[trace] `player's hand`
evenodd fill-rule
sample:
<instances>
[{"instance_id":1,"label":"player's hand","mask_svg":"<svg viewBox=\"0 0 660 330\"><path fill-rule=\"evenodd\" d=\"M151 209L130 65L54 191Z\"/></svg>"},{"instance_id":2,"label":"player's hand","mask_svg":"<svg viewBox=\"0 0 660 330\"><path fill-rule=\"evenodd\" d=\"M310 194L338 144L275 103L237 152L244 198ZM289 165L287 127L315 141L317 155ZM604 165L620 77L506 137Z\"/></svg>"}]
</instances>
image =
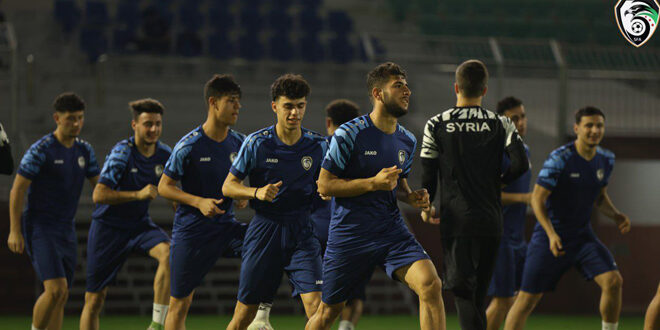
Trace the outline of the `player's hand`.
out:
<instances>
[{"instance_id":1,"label":"player's hand","mask_svg":"<svg viewBox=\"0 0 660 330\"><path fill-rule=\"evenodd\" d=\"M421 216L423 222L432 224L436 225L440 224L441 220L437 215L436 217L436 210L434 206L432 206L422 209Z\"/></svg>"},{"instance_id":2,"label":"player's hand","mask_svg":"<svg viewBox=\"0 0 660 330\"><path fill-rule=\"evenodd\" d=\"M140 190L138 191L137 195L137 199L140 200L152 200L156 197L158 196L158 190L156 186L152 184L148 184Z\"/></svg>"},{"instance_id":3,"label":"player's hand","mask_svg":"<svg viewBox=\"0 0 660 330\"><path fill-rule=\"evenodd\" d=\"M241 209L246 208L248 204L248 200L234 200L234 203L237 209Z\"/></svg>"},{"instance_id":4,"label":"player's hand","mask_svg":"<svg viewBox=\"0 0 660 330\"><path fill-rule=\"evenodd\" d=\"M625 234L629 232L631 228L631 223L630 219L626 215L622 213L619 213L615 215L614 220L622 234Z\"/></svg>"},{"instance_id":5,"label":"player's hand","mask_svg":"<svg viewBox=\"0 0 660 330\"><path fill-rule=\"evenodd\" d=\"M10 232L7 243L9 248L11 252L19 254L22 254L24 249L24 239L22 233L18 232Z\"/></svg>"},{"instance_id":6,"label":"player's hand","mask_svg":"<svg viewBox=\"0 0 660 330\"><path fill-rule=\"evenodd\" d=\"M550 249L552 253L555 257L564 256L565 252L562 245L561 239L558 234L554 234L549 236L549 241Z\"/></svg>"},{"instance_id":7,"label":"player's hand","mask_svg":"<svg viewBox=\"0 0 660 330\"><path fill-rule=\"evenodd\" d=\"M224 214L226 211L219 209L217 205L221 204L224 201L221 199L203 198L197 203L197 207L202 214L206 217L212 217L216 215Z\"/></svg>"},{"instance_id":8,"label":"player's hand","mask_svg":"<svg viewBox=\"0 0 660 330\"><path fill-rule=\"evenodd\" d=\"M1 123L0 124L0 147L6 145L4 144L9 144L8 136L7 135Z\"/></svg>"},{"instance_id":9,"label":"player's hand","mask_svg":"<svg viewBox=\"0 0 660 330\"><path fill-rule=\"evenodd\" d=\"M411 192L407 196L409 204L414 207L422 209L430 209L430 200L429 202L430 197L426 189L420 189Z\"/></svg>"},{"instance_id":10,"label":"player's hand","mask_svg":"<svg viewBox=\"0 0 660 330\"><path fill-rule=\"evenodd\" d=\"M280 181L274 184L268 184L262 187L259 187L256 194L256 198L263 201L272 202L278 194L279 190L282 185L282 181L280 179Z\"/></svg>"},{"instance_id":11,"label":"player's hand","mask_svg":"<svg viewBox=\"0 0 660 330\"><path fill-rule=\"evenodd\" d=\"M372 179L374 190L392 191L398 184L399 174L403 171L395 166L391 167L381 169Z\"/></svg>"},{"instance_id":12,"label":"player's hand","mask_svg":"<svg viewBox=\"0 0 660 330\"><path fill-rule=\"evenodd\" d=\"M530 193L525 193L524 196L524 204L528 205L526 206L531 206L531 202L532 198L531 200L532 194Z\"/></svg>"}]
</instances>

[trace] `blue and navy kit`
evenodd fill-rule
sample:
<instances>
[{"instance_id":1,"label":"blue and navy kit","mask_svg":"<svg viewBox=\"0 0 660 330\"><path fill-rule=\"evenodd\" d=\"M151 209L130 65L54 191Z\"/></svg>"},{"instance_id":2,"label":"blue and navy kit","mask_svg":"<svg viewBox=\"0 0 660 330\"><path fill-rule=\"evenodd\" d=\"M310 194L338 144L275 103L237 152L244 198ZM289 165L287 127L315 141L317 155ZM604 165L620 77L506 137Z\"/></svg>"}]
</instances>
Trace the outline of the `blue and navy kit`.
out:
<instances>
[{"instance_id":1,"label":"blue and navy kit","mask_svg":"<svg viewBox=\"0 0 660 330\"><path fill-rule=\"evenodd\" d=\"M152 221L148 212L150 200L142 200L112 205L102 204L96 204L93 214L87 242L87 276L86 291L91 292L98 292L114 281L118 272L130 254L135 251L146 254L154 247L160 243L169 241L167 234ZM111 189L121 191L137 191L149 184L158 185L165 164L171 153L171 148L161 142L157 142L155 153L149 157L144 156L136 149L134 136L116 143L106 159L98 182L107 186Z\"/></svg>"},{"instance_id":2,"label":"blue and navy kit","mask_svg":"<svg viewBox=\"0 0 660 330\"><path fill-rule=\"evenodd\" d=\"M261 302L272 302L283 272L287 273L295 295L317 291L320 291L321 277L321 267L320 244L313 232L310 216L312 201L316 198L317 192L316 182L322 160L328 147L324 137L315 132L302 128L301 137L296 143L290 146L285 144L278 138L275 126L271 126L250 134L242 145L239 153L231 168L231 173L241 180L249 177L250 187L261 187L283 181L278 193L272 203L255 199L250 200L250 206L257 212L249 225L244 242L238 300L245 304L257 304Z\"/></svg>"},{"instance_id":3,"label":"blue and navy kit","mask_svg":"<svg viewBox=\"0 0 660 330\"><path fill-rule=\"evenodd\" d=\"M396 269L411 264L417 260L428 259L426 253L407 228L398 208L395 189L391 191L376 191L349 198L336 197L331 221L327 247L324 260L323 289L323 301L329 304L335 304L349 299L352 291L366 284L375 266L382 266L391 278ZM373 177L384 168L396 166L402 170L399 178L406 178L409 174L416 145L416 138L402 126L398 124L394 133L386 134L375 126L368 115L364 115L341 125L335 132L328 151L322 165L324 169L342 179L356 179Z\"/></svg>"},{"instance_id":4,"label":"blue and navy kit","mask_svg":"<svg viewBox=\"0 0 660 330\"><path fill-rule=\"evenodd\" d=\"M334 202L333 199L328 201L321 199L320 195L316 194L314 198L312 204L311 218L314 229L314 233L318 238L322 246L322 250L324 250L327 243L329 226L332 213L332 206ZM331 140L330 136L325 137L326 143L330 144Z\"/></svg>"},{"instance_id":5,"label":"blue and navy kit","mask_svg":"<svg viewBox=\"0 0 660 330\"><path fill-rule=\"evenodd\" d=\"M548 214L555 230L562 240L562 244L566 254L558 258L554 257L548 247L549 243L547 235L540 224L536 225L528 247L521 289L527 292L535 293L553 290L563 273L574 265L587 280L605 272L618 269L611 254L595 235L590 223L593 206L603 187L607 186L613 168L615 157L613 153L599 146L593 159L587 160L578 155L574 141L554 150L546 161L537 179L537 184L551 191L546 203Z\"/></svg>"},{"instance_id":6,"label":"blue and navy kit","mask_svg":"<svg viewBox=\"0 0 660 330\"><path fill-rule=\"evenodd\" d=\"M201 125L185 136L178 142L165 166L164 174L173 179L181 182L181 187L184 192L204 198L224 199L218 207L226 212L208 219L195 207L183 204L178 207L175 215L170 256L171 282L171 296L178 298L186 298L200 284L203 278L221 256L238 258L245 233L246 226L236 221L233 212L233 200L222 195L222 186L244 138L242 134L230 129L226 137L221 143L207 137Z\"/></svg>"},{"instance_id":7,"label":"blue and navy kit","mask_svg":"<svg viewBox=\"0 0 660 330\"><path fill-rule=\"evenodd\" d=\"M99 169L94 152L90 144L77 137L72 147L68 148L61 144L51 132L33 144L25 154L16 173L32 181L28 190L27 202L22 217L22 229L26 244L26 248L36 272L41 281L56 278L65 277L71 286L73 275L76 264L77 243L74 226L74 218L85 178L93 178L99 174Z\"/></svg>"}]
</instances>

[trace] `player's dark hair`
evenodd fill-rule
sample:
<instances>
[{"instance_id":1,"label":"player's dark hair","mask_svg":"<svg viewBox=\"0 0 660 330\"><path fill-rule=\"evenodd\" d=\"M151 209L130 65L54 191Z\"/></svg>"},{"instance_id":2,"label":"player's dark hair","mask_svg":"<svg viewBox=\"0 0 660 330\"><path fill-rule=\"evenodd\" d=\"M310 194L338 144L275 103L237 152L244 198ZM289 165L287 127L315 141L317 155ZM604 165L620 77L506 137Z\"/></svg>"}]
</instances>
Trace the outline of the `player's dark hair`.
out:
<instances>
[{"instance_id":1,"label":"player's dark hair","mask_svg":"<svg viewBox=\"0 0 660 330\"><path fill-rule=\"evenodd\" d=\"M336 127L359 116L359 106L355 103L349 100L345 99L338 99L329 103L325 108L326 116L330 118L332 122Z\"/></svg>"},{"instance_id":2,"label":"player's dark hair","mask_svg":"<svg viewBox=\"0 0 660 330\"><path fill-rule=\"evenodd\" d=\"M497 105L496 111L499 115L503 115L505 111L515 108L521 105L522 105L522 101L519 99L512 96L508 96L498 102Z\"/></svg>"},{"instance_id":3,"label":"player's dark hair","mask_svg":"<svg viewBox=\"0 0 660 330\"><path fill-rule=\"evenodd\" d=\"M473 60L468 60L459 65L456 71L455 78L459 90L465 97L472 98L481 96L487 85L489 75L486 67L482 61L471 59Z\"/></svg>"},{"instance_id":4,"label":"player's dark hair","mask_svg":"<svg viewBox=\"0 0 660 330\"><path fill-rule=\"evenodd\" d=\"M367 75L367 86L370 99L373 103L372 96L372 92L373 88L382 88L389 80L393 76L407 78L406 71L402 67L395 63L391 62L386 62L381 64L380 64L370 71Z\"/></svg>"},{"instance_id":5,"label":"player's dark hair","mask_svg":"<svg viewBox=\"0 0 660 330\"><path fill-rule=\"evenodd\" d=\"M204 89L204 97L207 104L210 97L219 98L227 95L238 94L239 98L242 96L240 85L237 83L232 75L224 74L215 74L211 79L206 82Z\"/></svg>"},{"instance_id":6,"label":"player's dark hair","mask_svg":"<svg viewBox=\"0 0 660 330\"><path fill-rule=\"evenodd\" d=\"M593 106L586 106L582 108L581 108L576 111L575 116L576 124L580 123L582 117L587 116L599 115L603 117L604 120L606 118L603 112L599 109Z\"/></svg>"},{"instance_id":7,"label":"player's dark hair","mask_svg":"<svg viewBox=\"0 0 660 330\"><path fill-rule=\"evenodd\" d=\"M129 108L133 116L134 121L143 113L150 113L163 114L164 110L164 106L158 101L154 99L148 98L144 98L146 99L141 99L129 102Z\"/></svg>"},{"instance_id":8,"label":"player's dark hair","mask_svg":"<svg viewBox=\"0 0 660 330\"><path fill-rule=\"evenodd\" d=\"M277 78L271 85L271 95L272 101L276 101L280 96L284 96L290 99L297 99L306 97L311 93L311 89L308 83L301 75L297 74L287 73Z\"/></svg>"},{"instance_id":9,"label":"player's dark hair","mask_svg":"<svg viewBox=\"0 0 660 330\"><path fill-rule=\"evenodd\" d=\"M74 112L84 110L86 109L86 105L84 100L76 94L72 92L64 92L56 97L53 103L53 107L56 112Z\"/></svg>"}]
</instances>

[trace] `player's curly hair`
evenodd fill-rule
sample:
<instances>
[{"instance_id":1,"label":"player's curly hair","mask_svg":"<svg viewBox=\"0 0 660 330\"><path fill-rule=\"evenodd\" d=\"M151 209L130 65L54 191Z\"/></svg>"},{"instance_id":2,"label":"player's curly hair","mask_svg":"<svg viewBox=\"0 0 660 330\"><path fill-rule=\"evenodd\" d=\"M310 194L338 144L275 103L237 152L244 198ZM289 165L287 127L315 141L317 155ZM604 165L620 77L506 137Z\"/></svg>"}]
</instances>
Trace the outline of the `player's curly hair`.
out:
<instances>
[{"instance_id":1,"label":"player's curly hair","mask_svg":"<svg viewBox=\"0 0 660 330\"><path fill-rule=\"evenodd\" d=\"M487 86L489 76L488 71L484 63L478 60L472 59L464 62L459 65L456 71L455 76L459 91L467 98L473 98L481 96Z\"/></svg>"},{"instance_id":2,"label":"player's curly hair","mask_svg":"<svg viewBox=\"0 0 660 330\"><path fill-rule=\"evenodd\" d=\"M287 73L277 78L271 85L271 97L273 102L277 100L280 96L284 96L290 99L297 99L309 96L311 89L308 83L301 75L297 74Z\"/></svg>"},{"instance_id":3,"label":"player's curly hair","mask_svg":"<svg viewBox=\"0 0 660 330\"><path fill-rule=\"evenodd\" d=\"M338 126L359 116L359 112L360 108L357 104L347 99L338 99L329 103L325 108L326 116L331 119L332 123L337 126Z\"/></svg>"},{"instance_id":4,"label":"player's curly hair","mask_svg":"<svg viewBox=\"0 0 660 330\"><path fill-rule=\"evenodd\" d=\"M578 109L575 114L575 123L578 124L580 123L582 117L586 116L590 116L599 115L603 117L604 120L606 118L603 112L599 109L593 106L585 106L585 107Z\"/></svg>"},{"instance_id":5,"label":"player's curly hair","mask_svg":"<svg viewBox=\"0 0 660 330\"><path fill-rule=\"evenodd\" d=\"M382 88L389 80L393 76L401 76L405 79L407 77L406 72L402 67L395 63L391 62L386 62L381 64L380 64L370 71L367 75L367 86L370 99L373 102L372 90L375 88Z\"/></svg>"},{"instance_id":6,"label":"player's curly hair","mask_svg":"<svg viewBox=\"0 0 660 330\"><path fill-rule=\"evenodd\" d=\"M236 82L233 76L228 74L215 74L211 79L206 82L204 89L204 95L205 101L208 105L209 97L220 98L227 95L237 94L239 98L242 96L240 85Z\"/></svg>"},{"instance_id":7,"label":"player's curly hair","mask_svg":"<svg viewBox=\"0 0 660 330\"><path fill-rule=\"evenodd\" d=\"M56 112L74 112L84 110L86 109L86 105L84 100L76 94L72 92L64 92L56 97L53 103L53 107Z\"/></svg>"},{"instance_id":8,"label":"player's curly hair","mask_svg":"<svg viewBox=\"0 0 660 330\"><path fill-rule=\"evenodd\" d=\"M165 108L160 102L154 99L148 98L144 98L146 99L141 99L129 102L129 109L133 115L133 119L137 119L142 113L152 113L163 114Z\"/></svg>"},{"instance_id":9,"label":"player's curly hair","mask_svg":"<svg viewBox=\"0 0 660 330\"><path fill-rule=\"evenodd\" d=\"M512 109L521 105L522 105L522 101L521 100L517 98L512 96L508 96L498 102L497 105L496 111L499 115L503 115L505 111Z\"/></svg>"}]
</instances>

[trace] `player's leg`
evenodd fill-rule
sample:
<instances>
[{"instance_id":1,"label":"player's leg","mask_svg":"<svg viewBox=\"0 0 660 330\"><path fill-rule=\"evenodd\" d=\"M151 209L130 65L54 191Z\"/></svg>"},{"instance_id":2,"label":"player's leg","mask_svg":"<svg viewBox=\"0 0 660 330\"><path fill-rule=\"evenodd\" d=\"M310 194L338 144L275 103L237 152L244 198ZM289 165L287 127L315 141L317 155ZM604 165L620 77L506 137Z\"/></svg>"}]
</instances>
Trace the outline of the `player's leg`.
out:
<instances>
[{"instance_id":1,"label":"player's leg","mask_svg":"<svg viewBox=\"0 0 660 330\"><path fill-rule=\"evenodd\" d=\"M595 276L594 281L601 287L601 296L599 309L604 323L617 324L619 320L619 315L621 310L622 300L622 288L623 280L619 270L614 270Z\"/></svg>"},{"instance_id":2,"label":"player's leg","mask_svg":"<svg viewBox=\"0 0 660 330\"><path fill-rule=\"evenodd\" d=\"M506 315L512 306L515 300L515 296L513 297L500 297L494 296L491 301L486 311L487 323L487 330L496 330L500 328L506 317Z\"/></svg>"},{"instance_id":3,"label":"player's leg","mask_svg":"<svg viewBox=\"0 0 660 330\"><path fill-rule=\"evenodd\" d=\"M170 244L167 242L161 242L149 250L149 255L158 261L158 265L154 279L154 296L152 316L152 322L150 325L149 330L158 330L163 328L168 310L170 291L170 273L169 256Z\"/></svg>"},{"instance_id":4,"label":"player's leg","mask_svg":"<svg viewBox=\"0 0 660 330\"><path fill-rule=\"evenodd\" d=\"M521 290L517 296L514 303L506 317L504 328L506 330L519 330L524 329L526 321L542 297L544 293L530 293Z\"/></svg>"},{"instance_id":5,"label":"player's leg","mask_svg":"<svg viewBox=\"0 0 660 330\"><path fill-rule=\"evenodd\" d=\"M337 330L354 330L361 316L363 311L364 301L359 298L349 300L344 308L341 313L339 326Z\"/></svg>"},{"instance_id":6,"label":"player's leg","mask_svg":"<svg viewBox=\"0 0 660 330\"><path fill-rule=\"evenodd\" d=\"M660 329L660 285L659 285L655 295L648 307L646 312L644 326L644 330L649 330Z\"/></svg>"},{"instance_id":7,"label":"player's leg","mask_svg":"<svg viewBox=\"0 0 660 330\"><path fill-rule=\"evenodd\" d=\"M477 282L475 293L475 303L479 312L479 317L482 321L483 328L487 328L486 303L486 298L497 258L497 255L500 237L478 237L480 250L476 276Z\"/></svg>"},{"instance_id":8,"label":"player's leg","mask_svg":"<svg viewBox=\"0 0 660 330\"><path fill-rule=\"evenodd\" d=\"M410 287L419 296L420 312L420 329L445 329L446 325L445 310L441 292L442 290L442 283L433 264L429 258L415 261L411 264L399 268L394 271L395 276Z\"/></svg>"},{"instance_id":9,"label":"player's leg","mask_svg":"<svg viewBox=\"0 0 660 330\"><path fill-rule=\"evenodd\" d=\"M322 268L321 245L318 239L313 233L313 228L310 222L307 223L289 224L284 232L285 241L291 242L292 252L289 259L285 261L286 264L284 269L288 276L290 284L293 288L292 296L300 295L308 318L314 315L321 301L321 287L323 275Z\"/></svg>"},{"instance_id":10,"label":"player's leg","mask_svg":"<svg viewBox=\"0 0 660 330\"><path fill-rule=\"evenodd\" d=\"M81 314L80 323L80 330L94 330L99 329L99 316L103 306L106 297L108 288L107 287L97 292L86 292L84 306Z\"/></svg>"},{"instance_id":11,"label":"player's leg","mask_svg":"<svg viewBox=\"0 0 660 330\"><path fill-rule=\"evenodd\" d=\"M328 304L322 301L319 305L317 310L308 321L305 328L307 330L329 330L334 322L341 312L345 305L345 301L340 302L335 304Z\"/></svg>"},{"instance_id":12,"label":"player's leg","mask_svg":"<svg viewBox=\"0 0 660 330\"><path fill-rule=\"evenodd\" d=\"M56 330L61 329L61 325L63 309L68 297L68 287L66 278L62 277L43 281L44 291L39 297L36 302L33 309L33 326L39 329L52 329Z\"/></svg>"},{"instance_id":13,"label":"player's leg","mask_svg":"<svg viewBox=\"0 0 660 330\"><path fill-rule=\"evenodd\" d=\"M500 243L499 250L497 256L495 269L491 281L488 294L493 297L486 310L487 330L499 330L504 320L515 299L515 294L518 288L515 283L520 281L516 275L517 266L515 253L513 248L508 241L504 240Z\"/></svg>"},{"instance_id":14,"label":"player's leg","mask_svg":"<svg viewBox=\"0 0 660 330\"><path fill-rule=\"evenodd\" d=\"M185 324L186 318L193 299L194 291L185 297L177 298L171 295L169 302L169 308L166 316L165 325L165 330L186 330Z\"/></svg>"},{"instance_id":15,"label":"player's leg","mask_svg":"<svg viewBox=\"0 0 660 330\"><path fill-rule=\"evenodd\" d=\"M315 314L321 301L321 291L316 291L314 292L304 293L300 294L300 295L307 317L310 318Z\"/></svg>"}]
</instances>

